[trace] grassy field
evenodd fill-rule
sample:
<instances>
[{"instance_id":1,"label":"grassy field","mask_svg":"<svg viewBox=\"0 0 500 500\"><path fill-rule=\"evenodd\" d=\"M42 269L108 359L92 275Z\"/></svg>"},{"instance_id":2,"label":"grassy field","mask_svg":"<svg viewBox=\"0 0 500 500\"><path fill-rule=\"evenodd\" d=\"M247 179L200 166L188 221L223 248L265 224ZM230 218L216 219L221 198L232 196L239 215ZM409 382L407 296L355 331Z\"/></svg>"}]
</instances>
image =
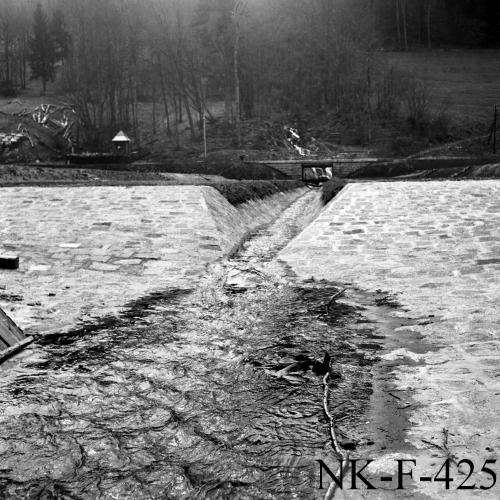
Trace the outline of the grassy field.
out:
<instances>
[{"instance_id":1,"label":"grassy field","mask_svg":"<svg viewBox=\"0 0 500 500\"><path fill-rule=\"evenodd\" d=\"M436 111L444 111L451 117L460 122L477 123L485 122L489 125L493 117L493 106L500 103L500 50L435 50L437 51L391 52L386 54L388 62L396 69L411 73L426 83L432 106Z\"/></svg>"}]
</instances>

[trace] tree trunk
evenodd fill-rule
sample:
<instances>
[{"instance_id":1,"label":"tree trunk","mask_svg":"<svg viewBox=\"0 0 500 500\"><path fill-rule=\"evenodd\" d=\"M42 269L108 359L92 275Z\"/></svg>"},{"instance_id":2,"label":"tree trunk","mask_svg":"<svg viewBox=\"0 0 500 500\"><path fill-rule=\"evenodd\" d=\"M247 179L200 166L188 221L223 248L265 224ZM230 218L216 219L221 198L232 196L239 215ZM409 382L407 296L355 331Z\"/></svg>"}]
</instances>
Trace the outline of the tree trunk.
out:
<instances>
[{"instance_id":1,"label":"tree trunk","mask_svg":"<svg viewBox=\"0 0 500 500\"><path fill-rule=\"evenodd\" d=\"M231 79L229 68L226 73L225 85L224 106L224 119L227 123L231 120L232 116L232 95L231 91L232 85L229 83Z\"/></svg>"},{"instance_id":2,"label":"tree trunk","mask_svg":"<svg viewBox=\"0 0 500 500\"><path fill-rule=\"evenodd\" d=\"M401 31L400 10L400 0L395 0L396 25L397 31L398 42L398 46L401 51L402 48L402 35Z\"/></svg>"},{"instance_id":3,"label":"tree trunk","mask_svg":"<svg viewBox=\"0 0 500 500\"><path fill-rule=\"evenodd\" d=\"M240 91L239 68L238 60L239 56L239 50L240 30L239 25L237 20L235 20L235 38L233 50L234 80L235 106L235 116L236 134L237 146L240 147L241 145L241 132L240 109Z\"/></svg>"},{"instance_id":4,"label":"tree trunk","mask_svg":"<svg viewBox=\"0 0 500 500\"><path fill-rule=\"evenodd\" d=\"M157 130L156 129L156 84L154 78L152 80L152 131L153 135L156 135Z\"/></svg>"},{"instance_id":5,"label":"tree trunk","mask_svg":"<svg viewBox=\"0 0 500 500\"><path fill-rule=\"evenodd\" d=\"M26 85L27 65L27 59L26 57L28 44L27 41L27 35L23 35L22 48L22 53L21 74L21 87L23 90L26 89Z\"/></svg>"},{"instance_id":6,"label":"tree trunk","mask_svg":"<svg viewBox=\"0 0 500 500\"><path fill-rule=\"evenodd\" d=\"M407 51L409 50L408 42L407 23L407 0L402 0L402 14L403 32L404 50Z\"/></svg>"},{"instance_id":7,"label":"tree trunk","mask_svg":"<svg viewBox=\"0 0 500 500\"><path fill-rule=\"evenodd\" d=\"M178 117L179 113L178 106L178 101L177 96L174 92L173 96L174 114L174 130L176 142L176 146L179 147L180 143L179 130L179 124Z\"/></svg>"},{"instance_id":8,"label":"tree trunk","mask_svg":"<svg viewBox=\"0 0 500 500\"><path fill-rule=\"evenodd\" d=\"M184 96L183 100L190 129L190 134L191 140L195 140L196 138L196 130L193 119L191 110L187 96Z\"/></svg>"},{"instance_id":9,"label":"tree trunk","mask_svg":"<svg viewBox=\"0 0 500 500\"><path fill-rule=\"evenodd\" d=\"M427 47L428 49L432 49L431 28L431 24L432 4L432 0L428 0L426 5L427 9L426 15L427 25Z\"/></svg>"},{"instance_id":10,"label":"tree trunk","mask_svg":"<svg viewBox=\"0 0 500 500\"><path fill-rule=\"evenodd\" d=\"M7 29L4 25L4 50L5 72L5 79L8 83L11 78L10 65L10 41L8 27Z\"/></svg>"},{"instance_id":11,"label":"tree trunk","mask_svg":"<svg viewBox=\"0 0 500 500\"><path fill-rule=\"evenodd\" d=\"M134 81L133 96L133 120L134 134L136 142L136 145L140 147L139 123L138 118L138 90L137 81Z\"/></svg>"},{"instance_id":12,"label":"tree trunk","mask_svg":"<svg viewBox=\"0 0 500 500\"><path fill-rule=\"evenodd\" d=\"M158 55L158 64L160 76L160 81L162 96L164 107L164 111L166 116L167 126L167 135L171 135L170 113L169 108L167 95L164 75L163 72L163 68L160 59Z\"/></svg>"},{"instance_id":13,"label":"tree trunk","mask_svg":"<svg viewBox=\"0 0 500 500\"><path fill-rule=\"evenodd\" d=\"M181 125L184 119L183 116L183 106L182 97L180 93L177 93L177 98L178 106L177 104L178 113L177 122Z\"/></svg>"}]
</instances>

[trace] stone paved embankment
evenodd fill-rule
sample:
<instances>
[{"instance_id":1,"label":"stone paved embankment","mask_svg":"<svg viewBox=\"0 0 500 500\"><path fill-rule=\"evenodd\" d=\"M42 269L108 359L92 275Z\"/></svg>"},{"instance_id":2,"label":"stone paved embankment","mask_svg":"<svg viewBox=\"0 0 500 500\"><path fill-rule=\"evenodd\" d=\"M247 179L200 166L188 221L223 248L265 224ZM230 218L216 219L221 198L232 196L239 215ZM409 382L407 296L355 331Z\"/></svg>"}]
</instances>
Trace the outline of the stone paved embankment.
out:
<instances>
[{"instance_id":1,"label":"stone paved embankment","mask_svg":"<svg viewBox=\"0 0 500 500\"><path fill-rule=\"evenodd\" d=\"M409 400L409 427L405 438L411 445L420 470L435 474L449 451L454 459L466 458L473 461L476 467L474 478L477 484L491 484L491 478L484 474L477 474L486 459L497 459L500 448L500 379L498 369L500 365L500 181L465 181L461 182L406 182L351 184L327 206L317 219L281 252L280 257L301 277L339 281L367 291L382 290L394 294L404 309L394 310L394 318L413 318L413 325L396 328L395 336L422 338L418 351L408 349L403 340L397 348L386 354L386 359L399 360L392 372L394 387L402 401ZM447 492L441 483L419 483L419 489L436 497L459 495L455 485ZM463 492L464 498L498 498L498 488L487 491L478 490Z\"/></svg>"},{"instance_id":2,"label":"stone paved embankment","mask_svg":"<svg viewBox=\"0 0 500 500\"><path fill-rule=\"evenodd\" d=\"M20 257L19 271L0 270L0 306L28 333L45 333L72 328L80 321L115 312L128 302L165 287L191 288L208 264L233 251L248 231L271 220L299 194L282 192L265 201L254 201L237 208L233 207L214 188L195 186L140 186L136 187L0 188L0 250L17 253Z\"/></svg>"}]
</instances>

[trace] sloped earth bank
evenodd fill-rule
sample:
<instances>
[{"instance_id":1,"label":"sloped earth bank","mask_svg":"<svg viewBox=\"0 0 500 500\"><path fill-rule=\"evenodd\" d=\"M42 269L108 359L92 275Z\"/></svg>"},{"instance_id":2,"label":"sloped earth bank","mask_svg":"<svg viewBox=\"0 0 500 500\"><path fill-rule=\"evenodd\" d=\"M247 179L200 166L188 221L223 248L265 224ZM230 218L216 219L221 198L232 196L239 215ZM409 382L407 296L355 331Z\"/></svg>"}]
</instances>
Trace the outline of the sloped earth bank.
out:
<instances>
[{"instance_id":1,"label":"sloped earth bank","mask_svg":"<svg viewBox=\"0 0 500 500\"><path fill-rule=\"evenodd\" d=\"M340 440L347 449L375 444L355 431L363 420L372 392L371 370L381 348L382 337L357 304L346 299L329 301L340 290L334 283L306 281L300 284L274 257L320 210L318 192L307 192L270 226L253 235L231 260L213 265L209 273L189 290L171 289L138 301L119 319L61 337L45 337L32 349L11 362L0 378L0 498L13 498L323 498L325 490L319 490L318 459L333 461L328 424L323 411L322 361L326 351L332 358L329 408L337 422ZM372 298L364 299L383 316L388 306L382 299L377 309Z\"/></svg>"}]
</instances>

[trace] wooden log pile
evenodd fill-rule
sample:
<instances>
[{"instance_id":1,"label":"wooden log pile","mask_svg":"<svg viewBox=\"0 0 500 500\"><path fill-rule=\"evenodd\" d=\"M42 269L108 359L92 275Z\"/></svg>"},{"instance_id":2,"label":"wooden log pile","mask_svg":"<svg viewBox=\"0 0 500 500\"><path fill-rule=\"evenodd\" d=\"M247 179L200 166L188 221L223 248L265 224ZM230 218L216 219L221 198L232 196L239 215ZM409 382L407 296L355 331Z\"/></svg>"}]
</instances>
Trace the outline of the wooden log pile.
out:
<instances>
[{"instance_id":1,"label":"wooden log pile","mask_svg":"<svg viewBox=\"0 0 500 500\"><path fill-rule=\"evenodd\" d=\"M18 114L19 116L30 117L36 123L47 129L55 136L63 137L66 142L67 140L69 148L73 146L75 142L72 133L76 119L76 113L70 106L66 105L42 104L32 110L25 110Z\"/></svg>"},{"instance_id":2,"label":"wooden log pile","mask_svg":"<svg viewBox=\"0 0 500 500\"><path fill-rule=\"evenodd\" d=\"M76 143L77 115L70 105L41 104L31 109L18 107L15 111L7 112L1 112L8 120L10 131L0 134L0 152L3 162L23 162L44 161L64 156L71 151ZM23 104L16 101L16 104Z\"/></svg>"},{"instance_id":3,"label":"wooden log pile","mask_svg":"<svg viewBox=\"0 0 500 500\"><path fill-rule=\"evenodd\" d=\"M27 139L22 131L21 133L0 133L0 146L2 149L6 148L10 149L18 147L22 140Z\"/></svg>"}]
</instances>

